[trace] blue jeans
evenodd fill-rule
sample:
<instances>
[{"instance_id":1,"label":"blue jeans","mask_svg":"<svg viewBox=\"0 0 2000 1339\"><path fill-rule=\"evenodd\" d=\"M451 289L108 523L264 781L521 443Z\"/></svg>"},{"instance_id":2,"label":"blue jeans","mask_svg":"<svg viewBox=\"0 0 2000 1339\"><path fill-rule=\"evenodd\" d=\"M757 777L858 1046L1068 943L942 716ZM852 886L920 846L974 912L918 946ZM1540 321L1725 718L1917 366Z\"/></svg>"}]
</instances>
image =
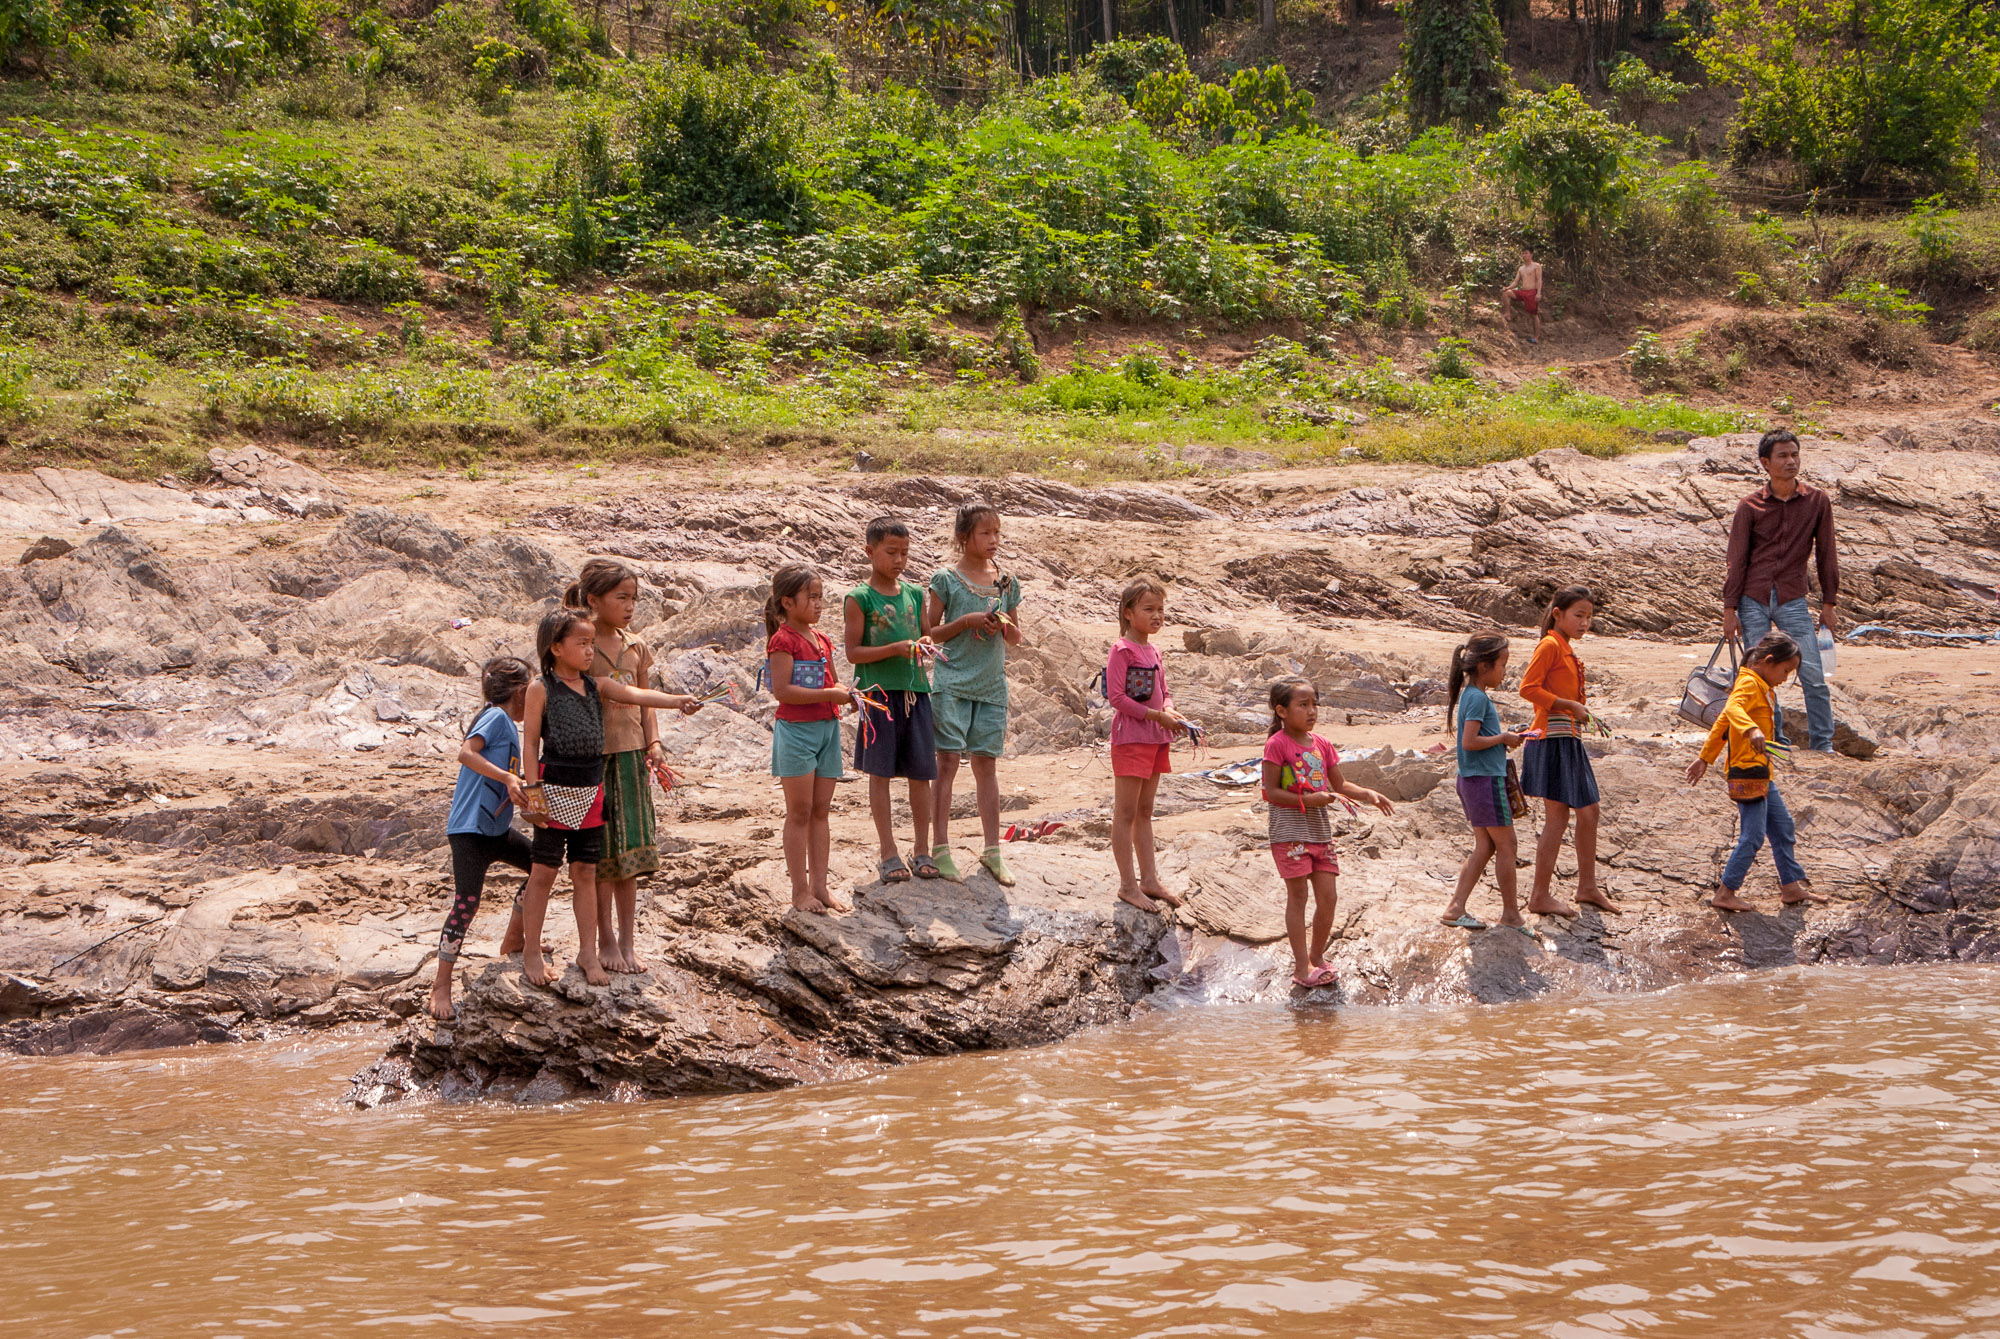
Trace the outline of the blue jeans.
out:
<instances>
[{"instance_id":1,"label":"blue jeans","mask_svg":"<svg viewBox=\"0 0 2000 1339\"><path fill-rule=\"evenodd\" d=\"M1738 801L1739 831L1737 843L1722 872L1721 881L1732 892L1740 889L1756 855L1768 836L1781 884L1791 884L1804 880L1805 874L1794 855L1795 824L1774 783L1762 800Z\"/></svg>"},{"instance_id":2,"label":"blue jeans","mask_svg":"<svg viewBox=\"0 0 2000 1339\"><path fill-rule=\"evenodd\" d=\"M1746 596L1740 599L1737 612L1746 649L1760 641L1774 626L1797 642L1801 654L1798 678L1806 702L1810 748L1820 751L1831 751L1834 731L1834 716L1817 643L1817 628L1805 597L1771 607Z\"/></svg>"}]
</instances>

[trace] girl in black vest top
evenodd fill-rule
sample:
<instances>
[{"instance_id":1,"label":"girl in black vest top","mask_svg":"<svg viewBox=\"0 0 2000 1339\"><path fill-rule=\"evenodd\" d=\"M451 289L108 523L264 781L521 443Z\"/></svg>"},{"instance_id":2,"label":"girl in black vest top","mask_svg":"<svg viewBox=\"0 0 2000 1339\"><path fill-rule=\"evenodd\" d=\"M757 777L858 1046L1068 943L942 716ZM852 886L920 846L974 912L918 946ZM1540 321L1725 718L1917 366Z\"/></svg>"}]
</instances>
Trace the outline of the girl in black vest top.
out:
<instances>
[{"instance_id":1,"label":"girl in black vest top","mask_svg":"<svg viewBox=\"0 0 2000 1339\"><path fill-rule=\"evenodd\" d=\"M604 760L601 698L636 706L677 710L688 700L684 696L664 694L588 675L596 634L588 613L561 607L545 616L537 631L537 649L543 677L529 686L522 726L522 758L529 804L523 811L537 829L531 852L531 871L522 899L525 939L522 970L532 984L547 985L553 977L540 954L542 924L555 879L565 858L570 866L579 939L577 962L590 985L605 985L610 980L600 961L595 867L601 852Z\"/></svg>"}]
</instances>

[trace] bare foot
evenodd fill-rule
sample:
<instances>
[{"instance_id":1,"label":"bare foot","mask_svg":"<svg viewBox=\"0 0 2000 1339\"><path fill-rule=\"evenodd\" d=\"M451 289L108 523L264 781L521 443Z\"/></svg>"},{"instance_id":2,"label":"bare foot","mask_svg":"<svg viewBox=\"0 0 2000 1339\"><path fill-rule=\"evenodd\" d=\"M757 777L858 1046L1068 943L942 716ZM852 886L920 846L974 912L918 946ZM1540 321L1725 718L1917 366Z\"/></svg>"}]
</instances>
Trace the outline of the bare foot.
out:
<instances>
[{"instance_id":1,"label":"bare foot","mask_svg":"<svg viewBox=\"0 0 2000 1339\"><path fill-rule=\"evenodd\" d=\"M552 982L555 974L538 953L524 953L522 961L523 974L530 983L539 987L546 987Z\"/></svg>"},{"instance_id":2,"label":"bare foot","mask_svg":"<svg viewBox=\"0 0 2000 1339\"><path fill-rule=\"evenodd\" d=\"M1540 900L1531 900L1527 909L1530 914L1568 918L1577 918L1578 912L1574 907L1551 896Z\"/></svg>"},{"instance_id":3,"label":"bare foot","mask_svg":"<svg viewBox=\"0 0 2000 1339\"><path fill-rule=\"evenodd\" d=\"M1796 883L1782 886L1780 890L1781 900L1784 905L1795 905L1803 903L1826 904L1829 898L1814 891L1810 882L1802 880Z\"/></svg>"},{"instance_id":4,"label":"bare foot","mask_svg":"<svg viewBox=\"0 0 2000 1339\"><path fill-rule=\"evenodd\" d=\"M650 965L641 960L634 951L624 950L622 954L628 972L632 974L643 974L650 971Z\"/></svg>"},{"instance_id":5,"label":"bare foot","mask_svg":"<svg viewBox=\"0 0 2000 1339\"><path fill-rule=\"evenodd\" d=\"M1143 911L1156 914L1159 910L1158 905L1150 898L1136 889L1128 888L1121 888L1117 895L1120 900Z\"/></svg>"},{"instance_id":6,"label":"bare foot","mask_svg":"<svg viewBox=\"0 0 2000 1339\"><path fill-rule=\"evenodd\" d=\"M577 964L581 969L588 984L596 986L603 986L610 984L610 977L600 962L590 959L584 959L580 957Z\"/></svg>"},{"instance_id":7,"label":"bare foot","mask_svg":"<svg viewBox=\"0 0 2000 1339\"><path fill-rule=\"evenodd\" d=\"M523 932L515 925L510 925L504 935L498 949L499 955L504 957L522 951L525 941Z\"/></svg>"},{"instance_id":8,"label":"bare foot","mask_svg":"<svg viewBox=\"0 0 2000 1339\"><path fill-rule=\"evenodd\" d=\"M1613 901L1599 889L1593 888L1586 890L1579 890L1577 897L1578 903L1592 905L1612 914L1624 914L1624 909Z\"/></svg>"},{"instance_id":9,"label":"bare foot","mask_svg":"<svg viewBox=\"0 0 2000 1339\"><path fill-rule=\"evenodd\" d=\"M821 892L815 896L819 904L825 911L837 914L844 914L851 910L851 905L838 901L829 893Z\"/></svg>"},{"instance_id":10,"label":"bare foot","mask_svg":"<svg viewBox=\"0 0 2000 1339\"><path fill-rule=\"evenodd\" d=\"M1142 887L1141 892L1145 896L1172 907L1178 907L1182 905L1183 899L1163 888L1148 888Z\"/></svg>"},{"instance_id":11,"label":"bare foot","mask_svg":"<svg viewBox=\"0 0 2000 1339\"><path fill-rule=\"evenodd\" d=\"M808 892L794 892L792 899L792 906L794 910L816 914L824 914L827 909L815 896Z\"/></svg>"},{"instance_id":12,"label":"bare foot","mask_svg":"<svg viewBox=\"0 0 2000 1339\"><path fill-rule=\"evenodd\" d=\"M449 973L441 973L434 982L430 998L429 1009L431 1016L438 1021L451 1021L456 1017L451 996L451 977Z\"/></svg>"},{"instance_id":13,"label":"bare foot","mask_svg":"<svg viewBox=\"0 0 2000 1339\"><path fill-rule=\"evenodd\" d=\"M1718 911L1739 912L1754 912L1755 907L1726 888L1719 886L1710 901L1710 905Z\"/></svg>"}]
</instances>

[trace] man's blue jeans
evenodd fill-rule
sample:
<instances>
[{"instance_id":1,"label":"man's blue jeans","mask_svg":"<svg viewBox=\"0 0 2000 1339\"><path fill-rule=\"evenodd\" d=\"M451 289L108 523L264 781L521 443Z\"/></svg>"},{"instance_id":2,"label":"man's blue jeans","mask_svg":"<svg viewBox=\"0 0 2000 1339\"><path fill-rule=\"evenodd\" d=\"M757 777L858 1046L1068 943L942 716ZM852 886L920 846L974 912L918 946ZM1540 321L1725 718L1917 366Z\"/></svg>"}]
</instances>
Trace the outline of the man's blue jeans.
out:
<instances>
[{"instance_id":1,"label":"man's blue jeans","mask_svg":"<svg viewBox=\"0 0 2000 1339\"><path fill-rule=\"evenodd\" d=\"M1805 874L1795 856L1795 825L1774 783L1762 800L1738 801L1739 815L1738 841L1721 874L1721 883L1733 892L1741 888L1756 855L1768 836L1781 884L1791 884L1804 880Z\"/></svg>"},{"instance_id":2,"label":"man's blue jeans","mask_svg":"<svg viewBox=\"0 0 2000 1339\"><path fill-rule=\"evenodd\" d=\"M1798 677L1806 702L1810 748L1821 751L1831 751L1834 731L1834 716L1817 643L1817 628L1805 597L1772 607L1745 596L1739 601L1738 612L1745 648L1752 647L1775 627L1790 636L1798 645L1801 655Z\"/></svg>"}]
</instances>

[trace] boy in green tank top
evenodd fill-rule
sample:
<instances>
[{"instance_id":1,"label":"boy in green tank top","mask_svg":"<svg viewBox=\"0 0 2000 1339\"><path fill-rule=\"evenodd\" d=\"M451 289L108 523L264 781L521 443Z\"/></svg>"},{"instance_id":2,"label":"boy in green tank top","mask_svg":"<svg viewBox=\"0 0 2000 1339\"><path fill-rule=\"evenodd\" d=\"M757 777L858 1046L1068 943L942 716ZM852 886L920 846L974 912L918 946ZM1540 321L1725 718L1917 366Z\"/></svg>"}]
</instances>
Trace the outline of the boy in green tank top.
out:
<instances>
[{"instance_id":1,"label":"boy in green tank top","mask_svg":"<svg viewBox=\"0 0 2000 1339\"><path fill-rule=\"evenodd\" d=\"M880 875L885 882L909 881L912 871L899 852L893 833L891 779L908 778L910 807L917 837L912 859L917 877L939 878L939 866L923 845L930 824L931 783L938 776L929 678L923 658L931 649L922 588L901 578L909 563L909 533L906 525L890 516L872 520L864 536L871 576L844 597L845 655L854 669L855 688L887 701L887 711L864 707L856 740L855 767L869 777L870 806L880 844Z\"/></svg>"}]
</instances>

